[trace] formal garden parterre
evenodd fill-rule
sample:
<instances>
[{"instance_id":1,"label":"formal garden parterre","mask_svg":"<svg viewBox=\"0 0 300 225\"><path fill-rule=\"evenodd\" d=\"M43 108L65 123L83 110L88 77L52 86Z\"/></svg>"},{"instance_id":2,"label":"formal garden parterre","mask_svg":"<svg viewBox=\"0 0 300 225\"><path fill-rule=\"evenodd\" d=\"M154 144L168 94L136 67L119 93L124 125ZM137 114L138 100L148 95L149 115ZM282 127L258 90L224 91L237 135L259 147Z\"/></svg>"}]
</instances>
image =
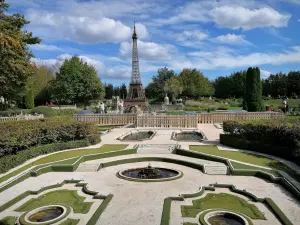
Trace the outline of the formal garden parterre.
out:
<instances>
[{"instance_id":1,"label":"formal garden parterre","mask_svg":"<svg viewBox=\"0 0 300 225\"><path fill-rule=\"evenodd\" d=\"M161 137L167 134L170 143L178 143L171 139L172 133L159 130L151 140L123 142L116 140L120 129L124 135L135 128L112 128L110 133L102 136L102 142L98 143L100 136L96 126L89 123L67 121L62 123L60 119L48 118L42 121L14 121L1 123L2 128L7 126L7 130L4 155L0 159L4 159L3 168L4 175L0 177L1 182L0 193L0 216L2 224L13 224L17 221L26 224L25 217L33 210L38 210L42 207L57 205L66 206L69 212L59 221L54 221L55 224L105 224L111 222L115 224L181 224L208 224L212 215L236 215L246 220L248 224L260 224L260 221L268 221L273 224L297 224L300 220L298 216L300 193L296 183L291 183L281 172L288 174L294 181L299 182L299 175L298 171L282 162L255 154L257 152L222 150L223 146L205 144L213 139L208 130L199 128L199 132L203 132L207 139L202 142L180 142L175 150L171 152L167 150L159 154L155 153L155 145L147 152L139 150L139 144L148 143L164 144ZM146 167L150 163L153 167L179 170L183 174L176 179L158 183L145 181L135 182L129 179L121 179L117 176L117 172L138 168ZM18 123L26 129L24 124L28 123L28 134L33 131L33 140L38 140L40 136L45 142L32 141L27 143L25 138L19 135L20 144L16 145L9 137L15 135L9 130ZM231 130L237 131L233 126L241 129L242 123L225 122L224 127L224 134L218 129L211 125L212 130L223 135L231 136L231 133L226 133L228 123ZM270 126L269 119L248 123L261 125L264 121ZM65 150L68 143L76 143L85 142L81 145L70 145L71 150ZM8 160L18 161L10 167L4 165ZM83 192L91 196L88 201L82 200ZM296 125L290 125L286 123L284 127L296 129ZM76 208L85 206L85 202L89 203L89 207L85 207L83 211ZM227 167L224 173L219 171L221 167ZM105 137L114 136L116 132L114 141ZM235 137L243 132L237 132L232 134ZM93 209L91 213L86 213L88 208ZM32 122L38 125L31 128ZM293 136L293 141L297 140L297 136ZM286 122L295 121L287 118ZM284 134L289 132L279 134L284 138ZM60 142L64 139L71 141ZM92 205L98 203L98 207Z\"/></svg>"}]
</instances>

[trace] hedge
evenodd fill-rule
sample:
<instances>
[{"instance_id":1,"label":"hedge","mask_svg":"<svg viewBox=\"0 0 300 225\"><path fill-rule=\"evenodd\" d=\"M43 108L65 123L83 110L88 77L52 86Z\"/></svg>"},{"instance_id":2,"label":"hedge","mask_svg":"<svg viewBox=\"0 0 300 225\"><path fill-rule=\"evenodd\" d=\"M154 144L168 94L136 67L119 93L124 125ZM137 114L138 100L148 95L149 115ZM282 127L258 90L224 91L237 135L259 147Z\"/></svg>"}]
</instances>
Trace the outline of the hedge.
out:
<instances>
[{"instance_id":1,"label":"hedge","mask_svg":"<svg viewBox=\"0 0 300 225\"><path fill-rule=\"evenodd\" d=\"M226 145L231 146L237 148L250 150L268 154L276 156L290 160L300 165L300 118L284 117L286 118L266 119L257 120L235 121L227 121L223 122L223 129L225 133L220 135L220 143Z\"/></svg>"},{"instance_id":2,"label":"hedge","mask_svg":"<svg viewBox=\"0 0 300 225\"><path fill-rule=\"evenodd\" d=\"M39 106L34 108L29 112L32 114L42 114L46 117L49 117L57 115L56 111L50 107L46 106Z\"/></svg>"},{"instance_id":3,"label":"hedge","mask_svg":"<svg viewBox=\"0 0 300 225\"><path fill-rule=\"evenodd\" d=\"M11 169L22 164L26 161L30 159L34 158L38 156L47 154L63 150L76 148L85 147L91 144L88 140L80 140L78 141L73 141L43 145L31 148L25 151L20 151L13 155L6 155L0 158L0 173L2 173L6 172Z\"/></svg>"},{"instance_id":4,"label":"hedge","mask_svg":"<svg viewBox=\"0 0 300 225\"><path fill-rule=\"evenodd\" d=\"M38 145L49 144L59 142L64 142L76 140L88 140L91 144L95 144L100 141L100 137L98 132L96 126L90 123L73 121L62 118L46 118L48 119L25 121L9 121L0 123L0 155L14 154L18 152L29 148Z\"/></svg>"}]
</instances>

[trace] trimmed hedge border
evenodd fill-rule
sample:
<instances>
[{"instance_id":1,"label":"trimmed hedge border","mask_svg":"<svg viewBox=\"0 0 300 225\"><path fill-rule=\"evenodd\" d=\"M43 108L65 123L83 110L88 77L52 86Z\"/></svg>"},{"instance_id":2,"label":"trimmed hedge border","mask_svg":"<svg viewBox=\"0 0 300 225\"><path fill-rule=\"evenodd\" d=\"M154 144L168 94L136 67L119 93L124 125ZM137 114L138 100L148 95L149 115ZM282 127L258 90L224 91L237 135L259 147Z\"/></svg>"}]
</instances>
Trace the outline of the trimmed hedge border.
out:
<instances>
[{"instance_id":1,"label":"trimmed hedge border","mask_svg":"<svg viewBox=\"0 0 300 225\"><path fill-rule=\"evenodd\" d=\"M134 158L118 160L112 161L105 163L100 164L99 171L101 168L113 166L121 164L131 163L149 161L159 161L164 162L173 163L189 167L199 170L203 172L204 171L204 167L203 165L185 161L176 159L161 157L142 157L138 158Z\"/></svg>"},{"instance_id":2,"label":"trimmed hedge border","mask_svg":"<svg viewBox=\"0 0 300 225\"><path fill-rule=\"evenodd\" d=\"M243 195L247 197L253 201L262 203L268 208L269 208L272 213L281 221L283 225L293 225L292 223L280 209L274 202L271 198L259 198L253 194L245 190L242 190L235 187L235 185L231 184L219 184L215 183L217 184L211 184L208 186L201 186L200 191L190 194L182 194L178 197L169 197L165 199L163 209L163 213L161 223L161 225L169 225L170 223L170 219L171 201L184 201L185 198L190 198L199 197L203 194L205 190L213 191L217 188L228 188L231 192ZM165 211L167 213L164 215ZM167 201L165 200L170 199Z\"/></svg>"},{"instance_id":3,"label":"trimmed hedge border","mask_svg":"<svg viewBox=\"0 0 300 225\"><path fill-rule=\"evenodd\" d=\"M107 196L106 196L102 203L97 209L90 219L87 224L90 225L94 225L96 224L98 219L102 214L113 197L113 195L111 194Z\"/></svg>"},{"instance_id":4,"label":"trimmed hedge border","mask_svg":"<svg viewBox=\"0 0 300 225\"><path fill-rule=\"evenodd\" d=\"M90 219L87 224L91 225L95 225L98 219L106 208L113 196L112 194L111 194L107 196L103 195L98 192L89 190L87 187L88 183L83 182L80 180L64 180L63 182L45 187L42 188L37 191L27 191L18 196L6 203L1 206L0 207L0 212L2 212L8 208L15 204L24 198L29 196L30 195L37 195L44 191L49 190L55 188L62 187L64 184L73 183L76 185L74 186L82 187L82 192L86 194L94 196L93 197L93 199L103 199L103 201L96 211L95 212Z\"/></svg>"},{"instance_id":5,"label":"trimmed hedge border","mask_svg":"<svg viewBox=\"0 0 300 225\"><path fill-rule=\"evenodd\" d=\"M87 140L74 140L76 141L61 142L43 145L33 147L29 149L22 151L18 152L17 154L0 157L0 164L4 165L6 167L4 168L2 167L0 172L3 173L7 172L17 166L22 164L28 160L40 156L56 152L69 149L86 147L92 144Z\"/></svg>"},{"instance_id":6,"label":"trimmed hedge border","mask_svg":"<svg viewBox=\"0 0 300 225\"><path fill-rule=\"evenodd\" d=\"M112 152L104 153L100 153L85 155L80 157L77 161L72 164L65 165L55 164L55 162L54 162L49 165L45 165L44 167L38 166L40 168L35 171L34 172L34 168L31 170L21 175L10 182L9 182L0 188L0 192L1 192L15 185L16 184L21 182L30 177L35 177L48 172L72 172L76 170L80 163L87 161L94 160L102 158L114 157L115 156L131 154L135 154L137 150L135 149L131 149L127 150L121 150Z\"/></svg>"},{"instance_id":7,"label":"trimmed hedge border","mask_svg":"<svg viewBox=\"0 0 300 225\"><path fill-rule=\"evenodd\" d=\"M241 176L254 176L271 181L271 182L280 184L286 188L289 191L298 199L300 199L300 190L285 178L283 177L276 177L272 174L261 170L235 169L232 165L229 159L217 156L204 153L196 152L191 150L177 149L176 148L175 153L176 154L186 156L194 158L199 158L223 163L228 166L231 174L236 176L240 175Z\"/></svg>"}]
</instances>

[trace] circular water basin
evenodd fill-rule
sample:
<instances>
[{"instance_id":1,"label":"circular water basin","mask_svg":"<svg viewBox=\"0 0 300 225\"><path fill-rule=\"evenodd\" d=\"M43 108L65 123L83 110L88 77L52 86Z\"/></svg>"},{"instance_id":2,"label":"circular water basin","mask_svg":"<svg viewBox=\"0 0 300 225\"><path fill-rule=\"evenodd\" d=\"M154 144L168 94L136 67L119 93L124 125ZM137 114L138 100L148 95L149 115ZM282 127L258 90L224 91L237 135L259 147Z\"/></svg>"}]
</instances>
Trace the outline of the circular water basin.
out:
<instances>
[{"instance_id":1,"label":"circular water basin","mask_svg":"<svg viewBox=\"0 0 300 225\"><path fill-rule=\"evenodd\" d=\"M65 215L67 211L66 207L58 205L52 205L50 206L46 206L35 209L27 213L24 218L27 223L34 224L42 224L46 223L55 222L63 218Z\"/></svg>"},{"instance_id":2,"label":"circular water basin","mask_svg":"<svg viewBox=\"0 0 300 225\"><path fill-rule=\"evenodd\" d=\"M232 212L222 211L213 211L215 212L211 212L205 215L205 221L210 225L247 225L249 224L247 220L238 214Z\"/></svg>"}]
</instances>

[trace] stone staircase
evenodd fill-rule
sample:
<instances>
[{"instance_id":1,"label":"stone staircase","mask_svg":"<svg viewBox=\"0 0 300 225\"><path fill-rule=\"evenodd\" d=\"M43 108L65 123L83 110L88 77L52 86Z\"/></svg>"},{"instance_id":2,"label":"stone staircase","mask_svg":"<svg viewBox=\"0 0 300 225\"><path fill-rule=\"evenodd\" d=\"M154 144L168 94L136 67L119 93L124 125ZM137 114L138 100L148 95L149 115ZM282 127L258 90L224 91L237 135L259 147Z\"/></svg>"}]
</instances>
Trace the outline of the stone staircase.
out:
<instances>
[{"instance_id":1,"label":"stone staircase","mask_svg":"<svg viewBox=\"0 0 300 225\"><path fill-rule=\"evenodd\" d=\"M174 149L175 149L176 145L165 145L145 144L141 144L143 145L139 145L137 151L138 154L171 154Z\"/></svg>"},{"instance_id":2,"label":"stone staircase","mask_svg":"<svg viewBox=\"0 0 300 225\"><path fill-rule=\"evenodd\" d=\"M224 175L228 174L228 167L224 165L205 165L205 173L211 175Z\"/></svg>"},{"instance_id":3,"label":"stone staircase","mask_svg":"<svg viewBox=\"0 0 300 225\"><path fill-rule=\"evenodd\" d=\"M97 171L98 167L99 167L99 163L94 163L84 162L80 164L76 170L76 172L92 172Z\"/></svg>"}]
</instances>

